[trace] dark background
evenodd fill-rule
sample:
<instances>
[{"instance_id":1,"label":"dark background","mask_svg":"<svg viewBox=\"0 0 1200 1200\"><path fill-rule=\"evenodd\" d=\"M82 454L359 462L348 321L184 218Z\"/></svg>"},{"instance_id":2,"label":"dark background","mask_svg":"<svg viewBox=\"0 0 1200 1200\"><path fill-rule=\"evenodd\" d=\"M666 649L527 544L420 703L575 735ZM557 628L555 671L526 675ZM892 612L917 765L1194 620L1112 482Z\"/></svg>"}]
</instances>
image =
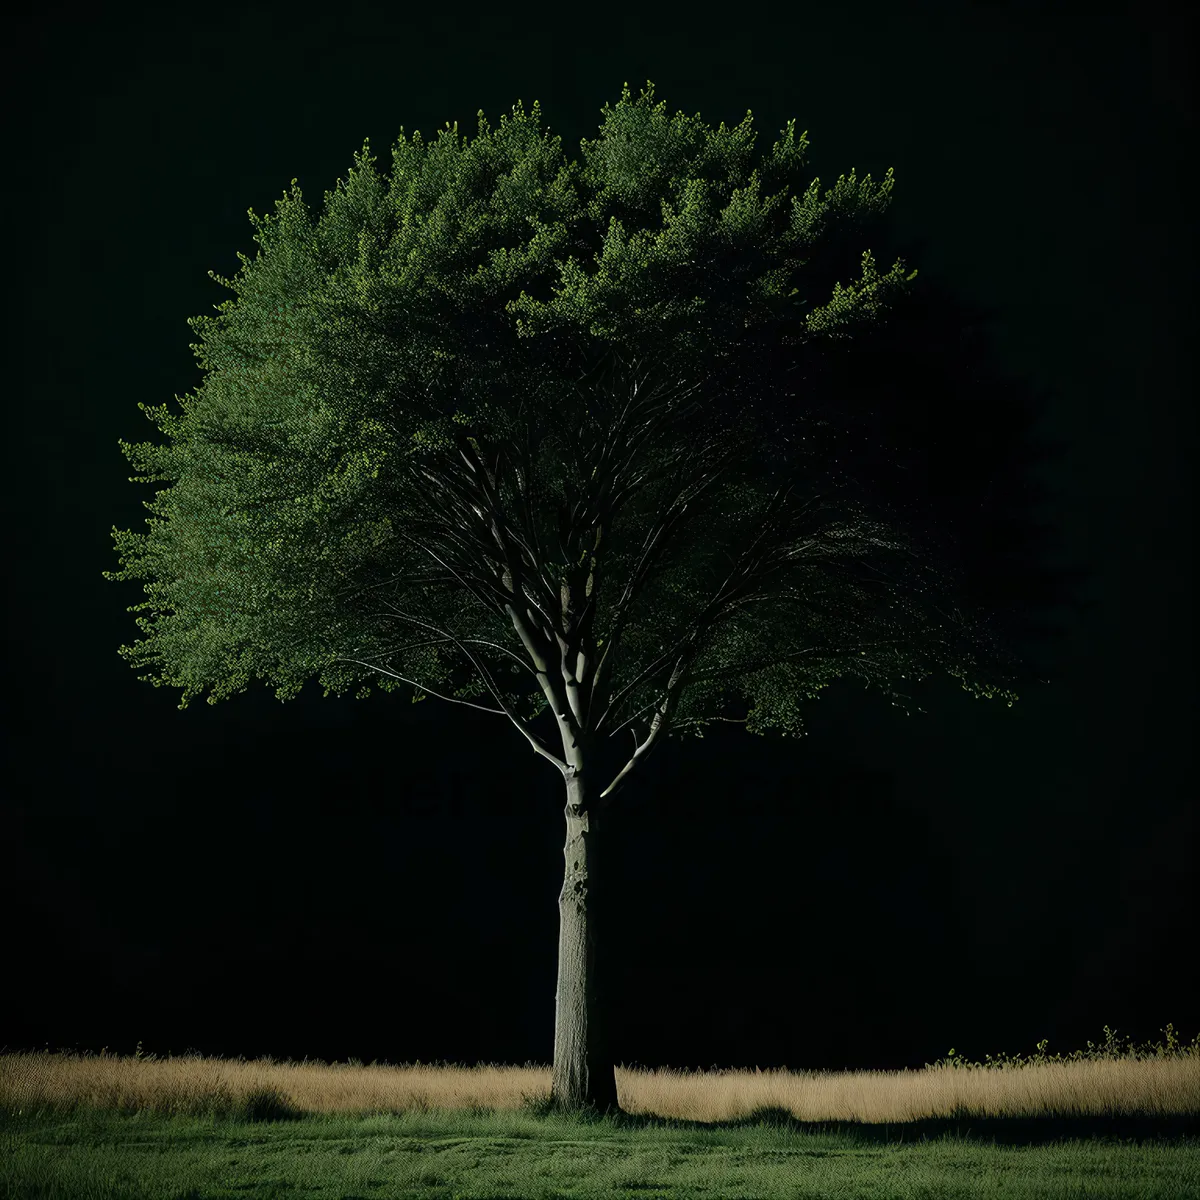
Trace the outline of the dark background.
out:
<instances>
[{"instance_id":1,"label":"dark background","mask_svg":"<svg viewBox=\"0 0 1200 1200\"><path fill-rule=\"evenodd\" d=\"M401 125L430 139L448 119L473 139L480 107L495 128L517 99L537 101L569 157L599 128L601 105L651 78L668 109L734 125L752 108L762 154L794 115L824 189L852 166L878 180L895 166L895 227L925 247L910 265L998 315L992 327L999 367L1051 397L1036 434L1062 451L1038 468L1061 558L1087 571L1085 603L1063 608L1045 668L1050 681L1012 706L972 700L951 681L929 683L912 718L850 684L813 707L807 740L753 737L734 724L661 748L607 822L605 936L617 1061L644 1065L916 1068L954 1048L969 1055L1081 1049L1107 1025L1144 1043L1171 1021L1186 1041L1200 1028L1195 905L1191 488L1195 261L1183 186L1196 118L1184 27L1163 7L1141 1L1076 15L1068 6L928 3L745 9L721 25L644 6L569 16L336 3L310 23L285 6L66 12L44 4L7 48L8 298L6 667L2 894L6 923L0 1041L10 1049L77 1049L370 1060L549 1063L552 1054L563 794L560 777L505 720L437 700L323 698L315 683L285 706L263 684L215 708L139 681L116 648L135 639L140 584L113 584L112 526L143 530L151 487L133 485L116 441L159 437L136 407L191 393L201 380L185 322L229 297L205 271L231 276L256 248L245 210L268 213L295 176L315 210L368 134L383 172Z\"/></svg>"}]
</instances>

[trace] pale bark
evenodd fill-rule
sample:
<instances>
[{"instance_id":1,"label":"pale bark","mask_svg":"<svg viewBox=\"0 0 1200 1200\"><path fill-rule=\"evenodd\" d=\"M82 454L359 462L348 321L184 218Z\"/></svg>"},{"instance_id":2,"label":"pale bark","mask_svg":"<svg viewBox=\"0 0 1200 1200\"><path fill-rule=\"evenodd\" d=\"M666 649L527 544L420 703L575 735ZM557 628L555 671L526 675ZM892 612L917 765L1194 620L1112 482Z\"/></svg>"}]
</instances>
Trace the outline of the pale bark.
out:
<instances>
[{"instance_id":1,"label":"pale bark","mask_svg":"<svg viewBox=\"0 0 1200 1200\"><path fill-rule=\"evenodd\" d=\"M564 850L564 880L559 899L560 923L554 1049L551 1098L560 1110L593 1106L600 1112L619 1110L614 1065L609 1047L604 1000L597 988L597 910L600 906L596 872L598 821L594 795L589 797L584 773L567 774L566 835Z\"/></svg>"}]
</instances>

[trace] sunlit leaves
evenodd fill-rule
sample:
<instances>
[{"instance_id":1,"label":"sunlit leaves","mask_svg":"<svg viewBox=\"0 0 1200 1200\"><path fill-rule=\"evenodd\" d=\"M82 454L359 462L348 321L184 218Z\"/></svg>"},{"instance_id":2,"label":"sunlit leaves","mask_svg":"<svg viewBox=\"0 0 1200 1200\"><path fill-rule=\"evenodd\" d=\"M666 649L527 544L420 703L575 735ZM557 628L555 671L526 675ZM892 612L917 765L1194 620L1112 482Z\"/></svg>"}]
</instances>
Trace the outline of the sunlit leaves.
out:
<instances>
[{"instance_id":1,"label":"sunlit leaves","mask_svg":"<svg viewBox=\"0 0 1200 1200\"><path fill-rule=\"evenodd\" d=\"M494 130L480 112L474 140L447 126L430 142L400 132L386 177L365 145L314 216L294 181L269 216L250 216L259 250L231 280L209 274L236 295L191 321L204 382L174 413L139 404L168 443L118 443L143 483L168 483L150 503L149 532L112 531L123 569L105 578L145 581L141 640L119 652L188 700L208 689L210 704L263 678L286 700L315 675L327 693L370 684L482 702L526 720L546 708L545 685L519 666L510 693L498 683L535 652L610 650L594 718L614 695L608 727L629 719L674 680L673 724L698 733L713 703L740 685L754 706L747 728L799 731L801 706L843 673L880 687L941 665L983 695L1007 695L977 672L987 648L969 620L932 618L931 603L945 583L888 523L843 503L836 520L812 501L834 506L842 484L822 455L833 440L806 419L793 385L771 377L766 348L848 338L901 302L914 275L899 261L882 274L855 236L886 209L894 181L843 175L825 194L804 173L805 138L790 121L768 154L755 162L751 114L732 130L667 111L650 86L634 101L627 86L575 163L519 101ZM849 248L862 257L859 279L840 272ZM862 565L887 566L886 585Z\"/></svg>"}]
</instances>

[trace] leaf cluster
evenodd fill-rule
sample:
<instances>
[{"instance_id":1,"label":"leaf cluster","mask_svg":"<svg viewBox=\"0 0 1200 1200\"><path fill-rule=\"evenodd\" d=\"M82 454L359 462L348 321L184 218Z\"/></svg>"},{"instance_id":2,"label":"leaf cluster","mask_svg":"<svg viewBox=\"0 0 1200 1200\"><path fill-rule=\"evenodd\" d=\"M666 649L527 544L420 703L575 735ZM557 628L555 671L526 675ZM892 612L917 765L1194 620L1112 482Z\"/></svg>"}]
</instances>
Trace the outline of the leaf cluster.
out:
<instances>
[{"instance_id":1,"label":"leaf cluster","mask_svg":"<svg viewBox=\"0 0 1200 1200\"><path fill-rule=\"evenodd\" d=\"M519 103L494 131L481 113L473 142L447 127L431 144L399 134L388 179L364 147L314 220L294 180L270 217L250 216L260 249L233 280L210 275L237 296L191 322L204 381L176 413L139 404L169 442L118 443L143 483L168 482L150 503L149 532L112 531L123 568L105 578L146 581L142 640L119 651L154 684L182 687L181 709L207 688L210 705L264 678L285 701L316 675L328 696L360 683L468 701L485 695L545 752L527 725L548 706L577 734L648 728L643 747L669 728L699 731L735 684L753 700L747 729L801 733L800 706L843 673L882 687L943 668L978 694L1010 696L982 667L998 650L981 622L945 604L952 574L899 514L866 499L852 471L856 426L805 407L802 363L887 317L915 277L899 259L884 275L854 242L882 218L894 181L843 175L825 193L803 173L807 139L789 122L767 156L754 162L751 113L732 131L654 106L652 84L633 102L627 86L576 163Z\"/></svg>"}]
</instances>

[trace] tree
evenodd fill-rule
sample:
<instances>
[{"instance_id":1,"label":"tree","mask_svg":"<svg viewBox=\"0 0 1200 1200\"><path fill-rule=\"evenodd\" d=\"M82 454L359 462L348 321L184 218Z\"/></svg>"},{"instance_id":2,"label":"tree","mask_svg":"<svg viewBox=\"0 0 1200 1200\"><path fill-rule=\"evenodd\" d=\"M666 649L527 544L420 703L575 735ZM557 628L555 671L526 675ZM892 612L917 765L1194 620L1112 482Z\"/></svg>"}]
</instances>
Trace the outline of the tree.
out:
<instances>
[{"instance_id":1,"label":"tree","mask_svg":"<svg viewBox=\"0 0 1200 1200\"><path fill-rule=\"evenodd\" d=\"M558 1107L617 1109L615 1074L597 994L597 852L601 814L669 733L700 735L736 689L750 701L747 731L802 735L801 705L841 676L856 676L908 709L897 682L944 669L976 695L1014 700L1015 661L989 627L986 611L956 597L951 536L914 495L899 503L881 482L889 448L870 443L867 409L805 391L806 373L901 309L913 278L899 261L881 276L869 250L858 255L859 280L843 287L859 238L886 210L892 185L844 175L821 197L817 178L801 188L805 141L790 121L769 156L752 166L751 114L733 131L663 111L650 86L631 104L628 87L576 164L540 128L538 104L465 142L447 128L431 146L399 136L389 183L364 148L314 224L295 181L272 218L250 215L261 250L233 282L211 275L238 296L192 321L205 381L178 414L140 404L170 444L118 442L145 482L169 482L150 503L149 533L112 530L122 569L105 578L145 581L141 640L118 651L156 686L182 687L180 710L207 688L211 705L265 679L285 701L315 675L329 696L358 683L461 703L505 717L562 775L567 795L552 1093ZM554 721L549 739L533 728L543 711Z\"/></svg>"}]
</instances>

